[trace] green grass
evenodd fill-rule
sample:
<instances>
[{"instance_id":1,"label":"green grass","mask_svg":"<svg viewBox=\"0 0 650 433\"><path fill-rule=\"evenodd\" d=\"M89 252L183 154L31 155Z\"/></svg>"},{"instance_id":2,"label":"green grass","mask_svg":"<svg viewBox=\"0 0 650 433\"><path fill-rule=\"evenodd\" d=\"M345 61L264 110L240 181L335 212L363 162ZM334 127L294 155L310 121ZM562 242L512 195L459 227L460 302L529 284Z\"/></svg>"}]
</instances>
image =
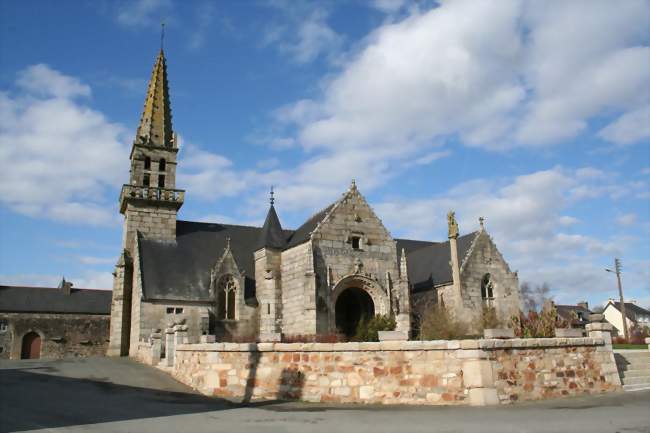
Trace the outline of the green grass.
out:
<instances>
[{"instance_id":1,"label":"green grass","mask_svg":"<svg viewBox=\"0 0 650 433\"><path fill-rule=\"evenodd\" d=\"M628 344L613 344L613 349L648 349L648 345Z\"/></svg>"}]
</instances>

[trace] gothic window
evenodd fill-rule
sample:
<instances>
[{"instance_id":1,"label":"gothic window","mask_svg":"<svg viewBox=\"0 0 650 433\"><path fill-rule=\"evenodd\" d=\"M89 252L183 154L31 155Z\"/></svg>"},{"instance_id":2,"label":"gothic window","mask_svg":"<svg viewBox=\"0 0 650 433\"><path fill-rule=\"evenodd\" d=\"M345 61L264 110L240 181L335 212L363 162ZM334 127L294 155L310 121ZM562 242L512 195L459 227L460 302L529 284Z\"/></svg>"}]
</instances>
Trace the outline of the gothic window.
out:
<instances>
[{"instance_id":1,"label":"gothic window","mask_svg":"<svg viewBox=\"0 0 650 433\"><path fill-rule=\"evenodd\" d=\"M144 169L148 170L151 169L151 161L150 157L145 157L144 164Z\"/></svg>"},{"instance_id":2,"label":"gothic window","mask_svg":"<svg viewBox=\"0 0 650 433\"><path fill-rule=\"evenodd\" d=\"M221 279L217 290L218 318L221 319L235 320L236 289L237 290L236 284L232 276L228 275Z\"/></svg>"},{"instance_id":3,"label":"gothic window","mask_svg":"<svg viewBox=\"0 0 650 433\"><path fill-rule=\"evenodd\" d=\"M484 275L481 284L481 295L483 300L488 301L494 299L493 288L493 283L491 280L491 275L488 273Z\"/></svg>"},{"instance_id":4,"label":"gothic window","mask_svg":"<svg viewBox=\"0 0 650 433\"><path fill-rule=\"evenodd\" d=\"M166 163L165 159L160 159L159 164L159 171L165 171L166 167Z\"/></svg>"},{"instance_id":5,"label":"gothic window","mask_svg":"<svg viewBox=\"0 0 650 433\"><path fill-rule=\"evenodd\" d=\"M148 187L150 186L150 175L148 174L144 174L143 177L143 186Z\"/></svg>"},{"instance_id":6,"label":"gothic window","mask_svg":"<svg viewBox=\"0 0 650 433\"><path fill-rule=\"evenodd\" d=\"M159 175L158 178L158 187L163 188L165 187L165 175Z\"/></svg>"}]
</instances>

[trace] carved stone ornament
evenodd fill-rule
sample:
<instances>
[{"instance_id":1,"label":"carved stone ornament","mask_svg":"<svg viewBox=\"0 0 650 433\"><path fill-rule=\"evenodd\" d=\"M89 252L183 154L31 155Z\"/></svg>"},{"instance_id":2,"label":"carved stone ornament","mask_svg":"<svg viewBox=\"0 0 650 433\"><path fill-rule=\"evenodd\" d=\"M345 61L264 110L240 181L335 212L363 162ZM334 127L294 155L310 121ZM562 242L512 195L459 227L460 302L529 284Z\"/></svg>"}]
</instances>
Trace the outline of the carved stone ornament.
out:
<instances>
[{"instance_id":1,"label":"carved stone ornament","mask_svg":"<svg viewBox=\"0 0 650 433\"><path fill-rule=\"evenodd\" d=\"M448 223L448 237L450 238L454 238L458 237L459 231L458 225L455 216L455 212L453 211L449 211L447 215Z\"/></svg>"}]
</instances>

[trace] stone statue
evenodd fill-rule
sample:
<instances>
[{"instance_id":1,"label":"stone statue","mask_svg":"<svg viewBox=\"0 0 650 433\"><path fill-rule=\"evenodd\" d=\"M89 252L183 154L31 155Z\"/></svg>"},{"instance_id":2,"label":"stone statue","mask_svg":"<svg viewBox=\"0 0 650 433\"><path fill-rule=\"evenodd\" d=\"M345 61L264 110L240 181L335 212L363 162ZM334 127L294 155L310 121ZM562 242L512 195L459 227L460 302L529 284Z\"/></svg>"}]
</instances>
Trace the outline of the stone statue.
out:
<instances>
[{"instance_id":1,"label":"stone statue","mask_svg":"<svg viewBox=\"0 0 650 433\"><path fill-rule=\"evenodd\" d=\"M455 218L455 212L453 211L449 211L447 215L448 223L448 237L450 238L454 238L458 237L459 232L458 225Z\"/></svg>"}]
</instances>

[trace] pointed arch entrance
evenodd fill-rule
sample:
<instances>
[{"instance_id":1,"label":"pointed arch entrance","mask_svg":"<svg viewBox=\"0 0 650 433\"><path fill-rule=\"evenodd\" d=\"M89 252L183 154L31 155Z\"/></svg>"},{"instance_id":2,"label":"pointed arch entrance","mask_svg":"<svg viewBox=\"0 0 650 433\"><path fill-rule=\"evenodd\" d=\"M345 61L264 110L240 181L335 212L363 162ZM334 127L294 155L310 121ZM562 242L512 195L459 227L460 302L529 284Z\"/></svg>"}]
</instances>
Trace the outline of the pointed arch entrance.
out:
<instances>
[{"instance_id":1,"label":"pointed arch entrance","mask_svg":"<svg viewBox=\"0 0 650 433\"><path fill-rule=\"evenodd\" d=\"M39 334L32 331L24 335L22 341L21 355L21 359L39 359L41 352L41 338Z\"/></svg>"}]
</instances>

